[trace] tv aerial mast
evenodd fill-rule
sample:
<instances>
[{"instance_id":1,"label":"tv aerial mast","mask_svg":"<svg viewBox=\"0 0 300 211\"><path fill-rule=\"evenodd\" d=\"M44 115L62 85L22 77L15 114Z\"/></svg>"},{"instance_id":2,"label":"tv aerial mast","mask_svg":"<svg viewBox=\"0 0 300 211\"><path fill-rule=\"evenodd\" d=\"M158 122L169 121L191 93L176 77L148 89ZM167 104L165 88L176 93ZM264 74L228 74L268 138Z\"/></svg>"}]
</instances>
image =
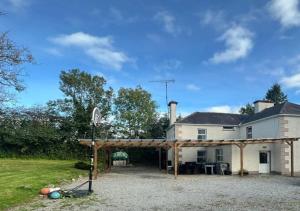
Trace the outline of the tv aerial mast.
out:
<instances>
[{"instance_id":1,"label":"tv aerial mast","mask_svg":"<svg viewBox=\"0 0 300 211\"><path fill-rule=\"evenodd\" d=\"M153 80L148 82L155 83L164 83L165 85L165 94L166 104L168 107L168 84L171 83L175 83L175 80L173 79L169 79L165 80Z\"/></svg>"}]
</instances>

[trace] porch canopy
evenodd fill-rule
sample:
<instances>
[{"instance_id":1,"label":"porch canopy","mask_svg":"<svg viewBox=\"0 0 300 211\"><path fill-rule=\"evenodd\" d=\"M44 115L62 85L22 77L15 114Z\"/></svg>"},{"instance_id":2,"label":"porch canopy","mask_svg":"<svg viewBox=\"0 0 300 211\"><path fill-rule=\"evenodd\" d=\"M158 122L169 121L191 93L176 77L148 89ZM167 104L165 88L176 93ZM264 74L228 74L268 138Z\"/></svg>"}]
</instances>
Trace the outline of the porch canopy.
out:
<instances>
[{"instance_id":1,"label":"porch canopy","mask_svg":"<svg viewBox=\"0 0 300 211\"><path fill-rule=\"evenodd\" d=\"M172 148L174 153L174 174L176 179L178 172L179 149L182 147L206 147L226 145L236 145L240 150L240 175L243 176L244 175L243 168L243 151L245 147L249 144L256 144L287 143L290 147L290 154L291 176L294 176L294 149L293 142L298 140L300 137L296 137L292 138L269 138L247 139L229 139L197 140L187 139L179 140L157 139L95 139L94 156L94 170L93 174L96 179L98 173L97 168L97 151L100 149L104 149L105 155L106 170L111 169L111 148L155 148L168 150L168 149ZM91 139L79 139L80 144L88 146L91 146ZM168 156L168 153L165 154ZM168 159L165 160L168 162Z\"/></svg>"}]
</instances>

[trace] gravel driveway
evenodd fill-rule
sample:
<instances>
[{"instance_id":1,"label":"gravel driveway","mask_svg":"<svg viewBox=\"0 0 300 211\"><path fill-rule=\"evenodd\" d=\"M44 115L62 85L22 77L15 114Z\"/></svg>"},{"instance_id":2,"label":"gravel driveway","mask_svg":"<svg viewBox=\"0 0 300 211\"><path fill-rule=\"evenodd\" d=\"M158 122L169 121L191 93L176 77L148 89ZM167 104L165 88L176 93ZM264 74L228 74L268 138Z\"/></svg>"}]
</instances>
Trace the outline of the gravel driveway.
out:
<instances>
[{"instance_id":1,"label":"gravel driveway","mask_svg":"<svg viewBox=\"0 0 300 211\"><path fill-rule=\"evenodd\" d=\"M181 175L175 180L173 175L168 175L160 172L156 169L137 167L115 168L111 173L105 174L99 177L93 184L94 194L88 198L76 199L63 199L55 201L47 200L43 200L42 207L38 210L300 210L300 178L294 178L276 175L268 176L246 176L242 178L238 176L200 175ZM75 186L84 180L73 183L70 187Z\"/></svg>"}]
</instances>

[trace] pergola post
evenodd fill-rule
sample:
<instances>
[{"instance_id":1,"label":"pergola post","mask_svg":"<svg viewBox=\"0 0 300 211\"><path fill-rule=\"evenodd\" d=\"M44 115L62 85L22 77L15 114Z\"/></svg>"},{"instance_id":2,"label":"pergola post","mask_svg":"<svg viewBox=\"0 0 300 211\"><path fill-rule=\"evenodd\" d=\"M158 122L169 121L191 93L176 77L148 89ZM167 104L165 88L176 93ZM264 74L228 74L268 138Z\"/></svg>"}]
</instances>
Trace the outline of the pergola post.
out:
<instances>
[{"instance_id":1,"label":"pergola post","mask_svg":"<svg viewBox=\"0 0 300 211\"><path fill-rule=\"evenodd\" d=\"M178 146L176 142L174 145L174 173L175 179L177 178L178 174Z\"/></svg>"},{"instance_id":2,"label":"pergola post","mask_svg":"<svg viewBox=\"0 0 300 211\"><path fill-rule=\"evenodd\" d=\"M244 146L245 148L246 144L241 143L243 144L235 144L239 147L240 151L240 175L241 177L244 176L244 164L243 160L244 156Z\"/></svg>"},{"instance_id":3,"label":"pergola post","mask_svg":"<svg viewBox=\"0 0 300 211\"><path fill-rule=\"evenodd\" d=\"M168 152L169 148L167 146L166 148L166 174L168 174Z\"/></svg>"},{"instance_id":4,"label":"pergola post","mask_svg":"<svg viewBox=\"0 0 300 211\"><path fill-rule=\"evenodd\" d=\"M290 176L293 177L294 177L294 146L293 141L288 142L287 140L286 142L290 147L290 166L291 164L290 169L291 169Z\"/></svg>"},{"instance_id":5,"label":"pergola post","mask_svg":"<svg viewBox=\"0 0 300 211\"><path fill-rule=\"evenodd\" d=\"M162 167L161 163L162 165L161 160L161 148L158 148L158 155L159 159L158 157L159 163L158 162L159 167L160 171L162 168L160 167Z\"/></svg>"},{"instance_id":6,"label":"pergola post","mask_svg":"<svg viewBox=\"0 0 300 211\"><path fill-rule=\"evenodd\" d=\"M179 152L179 147L197 147L206 146L231 145L236 145L240 150L240 175L244 177L244 149L246 145L261 144L286 143L290 146L290 166L291 176L294 176L294 141L298 141L299 137L295 137L291 138L267 138L245 139L239 139L201 140L202 141L189 139L185 140L178 140L156 139L96 139L95 149L93 150L94 158L94 169L91 176L97 177L98 170L97 165L98 165L97 160L98 156L97 152L99 148L108 148L108 168L110 171L112 163L111 147L119 147L123 148L130 147L155 147L160 148L160 160L161 163L161 152L162 149L166 150L166 172L168 175L168 150L172 148L174 155L173 166L174 164L174 170L175 178L178 174ZM90 146L92 142L91 143L91 139L79 139L80 143L81 144ZM162 164L160 163L160 169Z\"/></svg>"},{"instance_id":7,"label":"pergola post","mask_svg":"<svg viewBox=\"0 0 300 211\"><path fill-rule=\"evenodd\" d=\"M97 168L98 164L98 145L96 144L94 148L93 155L94 153L94 157L93 170L93 178L96 179L97 179L98 173L98 166Z\"/></svg>"},{"instance_id":8,"label":"pergola post","mask_svg":"<svg viewBox=\"0 0 300 211\"><path fill-rule=\"evenodd\" d=\"M112 152L111 148L109 148L108 153L108 167L109 173L111 171L112 161Z\"/></svg>"},{"instance_id":9,"label":"pergola post","mask_svg":"<svg viewBox=\"0 0 300 211\"><path fill-rule=\"evenodd\" d=\"M105 173L107 173L109 168L109 152L107 148L104 148L104 163Z\"/></svg>"}]
</instances>

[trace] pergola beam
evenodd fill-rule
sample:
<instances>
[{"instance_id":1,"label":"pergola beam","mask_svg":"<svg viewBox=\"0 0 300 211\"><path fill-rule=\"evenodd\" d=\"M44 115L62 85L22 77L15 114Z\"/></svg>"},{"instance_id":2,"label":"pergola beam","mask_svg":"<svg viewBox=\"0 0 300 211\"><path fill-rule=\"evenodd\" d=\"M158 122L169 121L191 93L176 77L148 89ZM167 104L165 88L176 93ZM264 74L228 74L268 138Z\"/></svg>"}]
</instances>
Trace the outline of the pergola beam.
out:
<instances>
[{"instance_id":1,"label":"pergola beam","mask_svg":"<svg viewBox=\"0 0 300 211\"><path fill-rule=\"evenodd\" d=\"M291 138L271 138L249 139L236 139L204 140L193 140L189 139L183 140L152 139L95 139L94 158L94 169L93 173L95 179L97 176L97 157L98 153L97 153L100 148L108 148L109 150L108 154L109 160L109 170L111 167L111 148L162 148L166 149L166 171L168 174L168 149L172 147L174 150L174 173L176 178L178 174L178 156L179 158L178 148L183 147L200 147L204 146L206 147L222 145L237 145L240 150L240 167L241 177L244 174L243 169L243 165L244 149L247 144L261 144L278 143L282 143L286 142L290 147L291 172L291 176L294 176L294 149L293 142L298 140L300 137L295 137ZM91 146L91 139L79 139L80 144L88 146Z\"/></svg>"}]
</instances>

